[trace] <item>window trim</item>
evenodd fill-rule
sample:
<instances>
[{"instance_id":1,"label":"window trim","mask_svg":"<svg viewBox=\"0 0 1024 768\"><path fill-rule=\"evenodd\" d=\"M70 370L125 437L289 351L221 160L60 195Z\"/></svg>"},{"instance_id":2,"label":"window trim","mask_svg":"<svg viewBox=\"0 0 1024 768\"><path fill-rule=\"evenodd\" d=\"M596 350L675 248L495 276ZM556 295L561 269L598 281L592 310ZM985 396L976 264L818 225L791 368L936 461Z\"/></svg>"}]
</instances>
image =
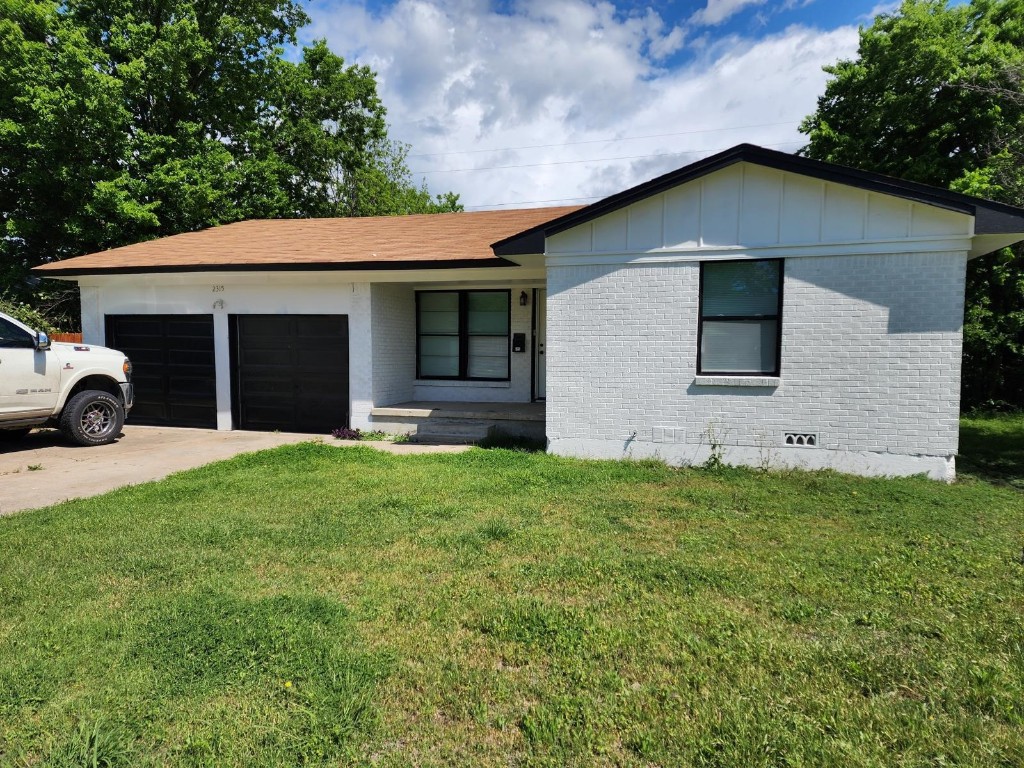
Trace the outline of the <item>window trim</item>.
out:
<instances>
[{"instance_id":1,"label":"window trim","mask_svg":"<svg viewBox=\"0 0 1024 768\"><path fill-rule=\"evenodd\" d=\"M421 381L448 381L509 382L511 379L512 293L511 289L432 289L415 291L416 333L416 380ZM508 374L504 377L472 377L468 375L469 359L469 340L471 336L468 329L468 296L472 293L500 293L506 295L507 315L506 350L506 362ZM457 335L459 349L459 375L453 376L424 375L421 370L421 359L420 340L423 334L420 327L421 303L420 299L423 294L438 294L436 293L458 294L458 334L428 334L426 335L447 336ZM498 334L475 334L481 336L487 336L498 338Z\"/></svg>"},{"instance_id":2,"label":"window trim","mask_svg":"<svg viewBox=\"0 0 1024 768\"><path fill-rule=\"evenodd\" d=\"M699 293L698 298L696 376L718 376L741 377L759 376L764 377L777 377L781 375L782 323L785 274L785 258L775 258L773 259L738 259L703 261L699 262ZM706 265L746 262L770 262L777 262L779 267L779 279L778 302L775 315L719 316L713 318L704 318L704 303L705 291L704 286ZM702 354L703 328L705 319L711 319L721 321L776 320L775 365L773 371L715 371L702 369Z\"/></svg>"}]
</instances>

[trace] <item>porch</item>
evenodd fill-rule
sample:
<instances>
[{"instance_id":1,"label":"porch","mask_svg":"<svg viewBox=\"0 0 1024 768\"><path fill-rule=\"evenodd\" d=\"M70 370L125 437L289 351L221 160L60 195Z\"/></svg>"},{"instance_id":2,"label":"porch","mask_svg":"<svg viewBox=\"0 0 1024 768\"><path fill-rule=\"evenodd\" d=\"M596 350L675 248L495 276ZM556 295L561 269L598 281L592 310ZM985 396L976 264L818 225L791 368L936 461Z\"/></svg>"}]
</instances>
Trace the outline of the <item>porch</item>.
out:
<instances>
[{"instance_id":1,"label":"porch","mask_svg":"<svg viewBox=\"0 0 1024 768\"><path fill-rule=\"evenodd\" d=\"M545 440L545 406L544 402L518 403L514 402L432 401L408 401L381 407L374 407L370 412L370 421L373 429L399 434L409 434L416 442L461 443L474 443L499 435L537 440Z\"/></svg>"}]
</instances>

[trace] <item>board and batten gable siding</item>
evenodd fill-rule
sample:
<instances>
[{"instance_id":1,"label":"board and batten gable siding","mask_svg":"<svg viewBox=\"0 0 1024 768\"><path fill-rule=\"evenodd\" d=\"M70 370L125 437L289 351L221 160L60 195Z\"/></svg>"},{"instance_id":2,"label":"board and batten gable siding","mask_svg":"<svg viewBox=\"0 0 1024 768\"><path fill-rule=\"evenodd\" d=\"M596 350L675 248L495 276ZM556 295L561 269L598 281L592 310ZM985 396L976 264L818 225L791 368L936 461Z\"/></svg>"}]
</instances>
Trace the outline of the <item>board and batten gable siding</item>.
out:
<instances>
[{"instance_id":1,"label":"board and batten gable siding","mask_svg":"<svg viewBox=\"0 0 1024 768\"><path fill-rule=\"evenodd\" d=\"M969 216L894 197L746 163L738 163L703 178L643 200L595 220L547 238L547 255L652 253L699 249L775 248L793 246L852 246L897 242L915 243L927 250L929 242L970 237L972 220Z\"/></svg>"},{"instance_id":2,"label":"board and batten gable siding","mask_svg":"<svg viewBox=\"0 0 1024 768\"><path fill-rule=\"evenodd\" d=\"M622 458L658 457L674 464L701 464L718 449L726 462L759 466L831 467L860 474L925 474L938 479L952 479L957 446L964 282L972 220L968 216L769 169L738 164L547 239L549 304L547 431L550 451L564 455ZM785 258L780 377L698 377L696 367L700 261L728 258ZM785 433L816 434L816 448L786 446Z\"/></svg>"}]
</instances>

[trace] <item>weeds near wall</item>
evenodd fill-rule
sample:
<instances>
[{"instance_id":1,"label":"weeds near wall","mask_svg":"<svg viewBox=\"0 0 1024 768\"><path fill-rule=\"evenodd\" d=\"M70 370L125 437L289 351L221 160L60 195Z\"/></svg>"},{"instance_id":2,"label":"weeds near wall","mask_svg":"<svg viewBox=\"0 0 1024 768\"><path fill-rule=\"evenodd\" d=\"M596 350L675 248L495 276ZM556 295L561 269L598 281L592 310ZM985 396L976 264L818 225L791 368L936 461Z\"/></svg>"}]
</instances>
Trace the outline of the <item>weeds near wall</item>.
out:
<instances>
[{"instance_id":1,"label":"weeds near wall","mask_svg":"<svg viewBox=\"0 0 1024 768\"><path fill-rule=\"evenodd\" d=\"M758 447L759 457L757 468L763 473L767 473L771 470L775 463L778 453L769 435L763 432L757 432L755 439Z\"/></svg>"},{"instance_id":2,"label":"weeds near wall","mask_svg":"<svg viewBox=\"0 0 1024 768\"><path fill-rule=\"evenodd\" d=\"M708 457L701 466L704 470L711 471L717 471L723 469L728 466L724 460L724 449L723 440L724 436L719 426L713 421L708 423L702 434L702 440L706 440L709 446L710 452Z\"/></svg>"}]
</instances>

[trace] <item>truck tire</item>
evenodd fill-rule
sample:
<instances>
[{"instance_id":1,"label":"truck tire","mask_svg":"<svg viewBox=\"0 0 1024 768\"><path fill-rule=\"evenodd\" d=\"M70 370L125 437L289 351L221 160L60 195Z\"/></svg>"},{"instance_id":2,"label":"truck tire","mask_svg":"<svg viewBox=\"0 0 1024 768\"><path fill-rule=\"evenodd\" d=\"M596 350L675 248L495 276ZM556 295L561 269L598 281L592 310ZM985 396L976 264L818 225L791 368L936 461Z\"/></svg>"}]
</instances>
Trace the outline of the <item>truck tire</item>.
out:
<instances>
[{"instance_id":1,"label":"truck tire","mask_svg":"<svg viewBox=\"0 0 1024 768\"><path fill-rule=\"evenodd\" d=\"M29 428L18 428L4 429L0 428L0 442L13 442L27 436L31 430L30 426Z\"/></svg>"},{"instance_id":2,"label":"truck tire","mask_svg":"<svg viewBox=\"0 0 1024 768\"><path fill-rule=\"evenodd\" d=\"M66 438L82 446L93 446L111 443L119 436L124 423L125 413L120 401L114 396L106 392L97 390L87 390L77 394L66 403L60 418L60 429Z\"/></svg>"}]
</instances>

